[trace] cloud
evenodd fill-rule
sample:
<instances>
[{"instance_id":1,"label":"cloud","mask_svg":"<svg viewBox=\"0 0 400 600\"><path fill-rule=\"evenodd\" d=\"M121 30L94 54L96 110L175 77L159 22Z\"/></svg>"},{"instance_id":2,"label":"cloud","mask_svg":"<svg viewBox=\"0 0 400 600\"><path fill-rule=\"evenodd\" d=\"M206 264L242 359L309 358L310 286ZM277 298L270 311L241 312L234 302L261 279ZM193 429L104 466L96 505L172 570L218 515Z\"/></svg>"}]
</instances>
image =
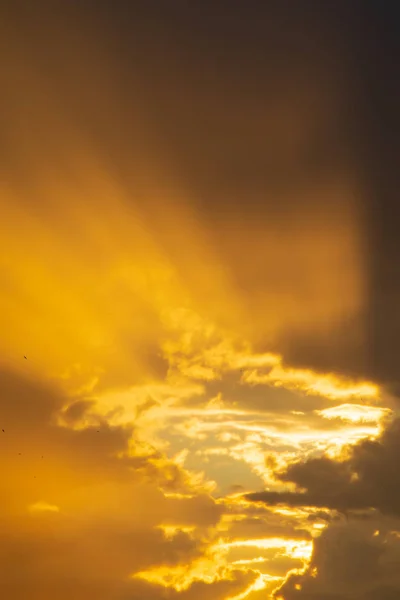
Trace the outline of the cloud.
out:
<instances>
[{"instance_id":1,"label":"cloud","mask_svg":"<svg viewBox=\"0 0 400 600\"><path fill-rule=\"evenodd\" d=\"M288 368L281 365L283 364L278 364L271 369L269 373L263 374L256 371L248 371L243 374L243 381L252 384L264 384L291 389L297 389L306 393L333 399L372 398L378 396L378 386L371 383L363 382L353 382L337 376L324 374L320 374L307 370Z\"/></svg>"},{"instance_id":2,"label":"cloud","mask_svg":"<svg viewBox=\"0 0 400 600\"><path fill-rule=\"evenodd\" d=\"M313 525L308 519L308 511L293 511L290 515L271 510L243 501L243 497L236 495L219 501L225 506L224 516L217 527L220 533L219 541L216 547L223 550L229 563L237 567L241 566L255 569L263 575L282 580L290 569L301 569L306 565L312 550L312 539Z\"/></svg>"},{"instance_id":3,"label":"cloud","mask_svg":"<svg viewBox=\"0 0 400 600\"><path fill-rule=\"evenodd\" d=\"M223 513L223 508L198 486L193 486L184 471L157 451L150 449L137 440L132 425L110 426L103 416L97 416L97 423L85 423L85 418L96 419L95 407L88 403L74 404L53 386L22 379L17 374L1 371L0 376L0 420L2 427L0 465L2 472L0 487L1 524L0 535L0 591L7 597L32 599L56 597L95 598L124 600L135 596L136 582L128 578L135 573L163 568L189 570L192 562L204 559L212 546L215 529ZM222 576L207 586L211 597L223 597L221 590L243 590L256 575L233 572L221 561ZM183 597L197 598L204 572L200 571L197 580L190 581ZM65 406L73 406L73 427L64 426L56 416L62 414ZM149 586L146 593L157 595L165 588ZM174 527L173 535L168 534L163 528ZM66 412L71 418L71 408Z\"/></svg>"},{"instance_id":4,"label":"cloud","mask_svg":"<svg viewBox=\"0 0 400 600\"><path fill-rule=\"evenodd\" d=\"M292 390L311 396L317 396L334 400L349 400L364 399L375 400L379 397L380 389L376 384L358 378L358 380L331 372L322 373L307 369L294 368L286 364L281 354L269 352L263 353L256 353L251 345L235 338L193 312L181 310L169 317L170 332L176 334L174 341L170 340L164 344L164 353L172 369L187 377L208 382L207 387L211 389L225 382L250 386L267 386ZM235 373L240 375L239 381L234 377ZM281 394L281 400L286 398Z\"/></svg>"},{"instance_id":5,"label":"cloud","mask_svg":"<svg viewBox=\"0 0 400 600\"><path fill-rule=\"evenodd\" d=\"M176 454L187 448L189 452L185 459L185 466L190 469L204 471L206 477L216 482L218 494L229 492L231 484L243 485L246 492L259 488L262 481L270 490L279 489L283 486L273 476L273 471L301 458L314 457L326 452L332 457L339 455L346 444L355 442L368 436L377 436L383 427L381 422L356 422L327 419L312 411L295 411L288 413L286 404L279 410L278 403L269 410L269 392L264 395L266 406L252 407L252 388L248 393L240 395L237 391L233 401L230 393L235 387L231 384L226 392L227 400L222 395L214 402L184 405L172 406L162 412L158 437L169 442L169 452ZM375 414L379 408L373 407L371 412ZM368 412L367 405L364 412Z\"/></svg>"},{"instance_id":6,"label":"cloud","mask_svg":"<svg viewBox=\"0 0 400 600\"><path fill-rule=\"evenodd\" d=\"M400 593L400 580L398 572L398 562L400 558L400 545L398 531L400 520L386 520L382 519L359 523L348 523L338 522L330 525L314 542L313 554L309 565L303 573L290 574L284 584L276 593L276 599L289 600L373 600L377 599L388 600L396 598Z\"/></svg>"},{"instance_id":7,"label":"cloud","mask_svg":"<svg viewBox=\"0 0 400 600\"><path fill-rule=\"evenodd\" d=\"M263 592L256 569L229 568L223 560L214 581L206 581L203 560L208 561L226 505L210 497L205 480L183 469L182 447L190 449L184 464L199 468L203 457L218 466L221 482L249 487L245 469L268 475L278 467L281 479L258 499L287 504L344 510L373 506L383 513L398 514L396 424L388 428L381 438L357 443L348 455L333 459L345 442L378 433L372 421L347 425L325 417L356 413L335 403L359 405L382 398L382 383L398 394L399 287L396 275L399 260L397 139L398 99L394 56L399 38L382 8L360 21L358 3L337 7L264 7L259 14L238 2L228 14L188 2L178 10L160 7L157 17L145 2L116 6L90 1L64 4L59 11L48 1L40 9L6 2L0 10L1 129L0 250L0 353L8 370L0 373L0 457L1 559L0 596L38 600L44 596L128 600L133 597L242 598ZM283 540L298 529L287 521L287 506L259 527L268 538ZM184 590L164 583L165 571L179 578L190 569L193 576ZM129 579L136 572L158 574L155 581ZM383 598L393 584L376 578ZM291 563L286 558L275 570L281 574ZM248 518L262 508L242 507ZM43 386L37 381L50 377L58 384ZM244 520L242 536L255 526ZM223 402L208 405L220 393ZM295 516L306 529L306 516ZM265 452L276 458L266 465Z\"/></svg>"},{"instance_id":8,"label":"cloud","mask_svg":"<svg viewBox=\"0 0 400 600\"><path fill-rule=\"evenodd\" d=\"M157 600L161 597L165 596L174 600L201 600L205 597L215 600L225 600L229 598L232 600L241 600L248 596L248 591L257 579L257 575L253 571L235 570L230 575L229 579L217 579L213 582L208 583L203 581L193 581L189 588L179 591L172 589L167 589L160 585L145 581L134 581L127 586L126 592L126 596L121 596L121 600Z\"/></svg>"},{"instance_id":9,"label":"cloud","mask_svg":"<svg viewBox=\"0 0 400 600\"><path fill-rule=\"evenodd\" d=\"M394 419L377 439L364 439L347 449L348 455L340 460L335 460L324 456L294 463L276 475L279 480L296 486L296 491L270 492L253 493L247 496L250 500L274 504L285 503L296 506L316 506L347 511L359 509L375 508L385 514L400 515L400 488L397 475L397 467L400 456L400 419Z\"/></svg>"},{"instance_id":10,"label":"cloud","mask_svg":"<svg viewBox=\"0 0 400 600\"><path fill-rule=\"evenodd\" d=\"M316 412L324 418L329 419L341 419L341 420L355 423L360 422L374 422L391 416L392 412L389 408L352 404L344 404L341 405L317 411Z\"/></svg>"},{"instance_id":11,"label":"cloud","mask_svg":"<svg viewBox=\"0 0 400 600\"><path fill-rule=\"evenodd\" d=\"M242 542L245 541L249 546L253 541L256 547L258 540L278 539L297 540L308 541L311 533L302 527L302 522L304 515L296 515L291 519L282 517L282 515L277 514L272 511L265 511L264 515L256 517L246 515L247 510L243 507L243 514L240 519L233 520L226 529L229 531L229 540L228 544L234 545L238 541ZM265 549L270 546L264 544Z\"/></svg>"}]
</instances>

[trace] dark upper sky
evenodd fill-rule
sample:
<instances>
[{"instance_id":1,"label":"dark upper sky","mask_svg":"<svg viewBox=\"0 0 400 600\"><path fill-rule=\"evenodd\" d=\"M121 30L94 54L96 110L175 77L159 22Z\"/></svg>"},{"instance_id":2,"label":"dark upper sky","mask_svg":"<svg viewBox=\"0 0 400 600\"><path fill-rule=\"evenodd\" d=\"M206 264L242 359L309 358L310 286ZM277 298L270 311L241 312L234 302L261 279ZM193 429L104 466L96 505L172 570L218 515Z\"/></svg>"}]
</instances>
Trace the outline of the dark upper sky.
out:
<instances>
[{"instance_id":1,"label":"dark upper sky","mask_svg":"<svg viewBox=\"0 0 400 600\"><path fill-rule=\"evenodd\" d=\"M397 8L393 2L197 2L115 2L87 0L79 3L7 2L3 6L5 29L2 44L5 80L3 87L3 172L23 186L27 178L21 178L21 152L13 152L10 112L22 109L31 129L27 130L31 140L44 133L42 121L32 123L35 105L16 107L12 87L41 73L48 81L47 96L57 94L72 130L82 131L110 170L128 187L135 184L143 155L162 157L169 177L190 191L192 203L206 225L210 241L229 268L237 287L252 300L269 277L260 258L242 268L225 231L235 223L237 241L253 256L261 254L238 224L251 231L255 224L277 223L277 231L284 231L288 220L300 223L298 215L319 214L328 229L332 214L350 208L357 212L357 226L361 231L366 285L362 310L338 319L323 331L310 327L278 336L276 343L289 362L370 375L375 378L397 382L397 341L400 325L397 309L399 296L398 263L400 248L397 232L400 211L397 207L398 111L399 88L398 73L399 44ZM356 199L323 192L345 178L357 187ZM20 40L18 59L10 50L10 41ZM285 294L300 287L287 276ZM16 80L13 59L25 66ZM30 60L35 60L35 72L31 73ZM261 307L253 313L260 319ZM346 288L337 291L345 297Z\"/></svg>"},{"instance_id":2,"label":"dark upper sky","mask_svg":"<svg viewBox=\"0 0 400 600\"><path fill-rule=\"evenodd\" d=\"M361 211L364 215L365 256L367 275L367 298L364 313L367 341L365 355L357 337L346 352L348 324L339 324L339 340L301 339L288 350L288 358L341 370L365 370L374 378L398 381L397 345L400 332L398 309L400 298L399 261L400 257L398 192L399 128L399 10L392 2L307 2L282 2L122 3L117 9L106 2L100 3L99 15L112 33L112 44L119 56L146 80L145 101L152 124L171 155L178 173L194 188L203 214L213 222L223 220L229 212L268 220L276 212L290 212L305 200L299 195L284 192L288 189L302 189L306 182L335 176L343 168L353 173L362 189L360 195Z\"/></svg>"}]
</instances>

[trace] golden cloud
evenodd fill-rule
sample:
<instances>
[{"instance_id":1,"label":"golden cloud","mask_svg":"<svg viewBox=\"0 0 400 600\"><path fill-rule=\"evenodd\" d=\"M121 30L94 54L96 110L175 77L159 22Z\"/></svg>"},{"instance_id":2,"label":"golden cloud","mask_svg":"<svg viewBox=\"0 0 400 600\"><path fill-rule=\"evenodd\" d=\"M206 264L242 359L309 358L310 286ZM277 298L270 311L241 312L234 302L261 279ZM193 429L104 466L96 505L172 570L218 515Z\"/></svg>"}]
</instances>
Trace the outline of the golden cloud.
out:
<instances>
[{"instance_id":1,"label":"golden cloud","mask_svg":"<svg viewBox=\"0 0 400 600\"><path fill-rule=\"evenodd\" d=\"M264 384L279 387L284 387L301 391L310 394L326 397L332 399L341 399L364 398L376 399L379 394L379 387L373 383L365 382L358 383L332 374L320 375L310 370L288 368L279 363L271 369L269 373L261 373L255 370L245 372L242 377L243 382L251 384Z\"/></svg>"},{"instance_id":2,"label":"golden cloud","mask_svg":"<svg viewBox=\"0 0 400 600\"><path fill-rule=\"evenodd\" d=\"M338 419L354 423L367 422L377 422L390 416L393 412L388 408L354 404L343 404L337 406L321 410L316 412L323 417L327 419Z\"/></svg>"}]
</instances>

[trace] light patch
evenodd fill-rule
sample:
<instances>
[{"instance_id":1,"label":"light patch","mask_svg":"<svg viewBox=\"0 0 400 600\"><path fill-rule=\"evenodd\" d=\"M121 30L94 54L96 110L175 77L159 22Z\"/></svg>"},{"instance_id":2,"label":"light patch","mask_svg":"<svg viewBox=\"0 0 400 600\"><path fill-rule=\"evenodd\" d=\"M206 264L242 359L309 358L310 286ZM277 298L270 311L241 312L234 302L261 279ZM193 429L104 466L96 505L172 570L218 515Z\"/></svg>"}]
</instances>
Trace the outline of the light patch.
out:
<instances>
[{"instance_id":1,"label":"light patch","mask_svg":"<svg viewBox=\"0 0 400 600\"><path fill-rule=\"evenodd\" d=\"M180 370L182 374L190 379L194 379L208 381L212 381L220 377L215 370L209 367L197 364L192 365L181 365Z\"/></svg>"},{"instance_id":2,"label":"light patch","mask_svg":"<svg viewBox=\"0 0 400 600\"><path fill-rule=\"evenodd\" d=\"M33 513L40 513L45 512L58 513L60 510L58 506L54 505L44 502L41 501L36 503L29 506L28 508L29 512Z\"/></svg>"},{"instance_id":3,"label":"light patch","mask_svg":"<svg viewBox=\"0 0 400 600\"><path fill-rule=\"evenodd\" d=\"M227 458L247 465L252 484L255 476L261 480L260 484L271 490L282 490L282 483L273 475L277 471L284 470L287 465L301 457L306 458L323 452L333 458L340 457L347 446L364 438L372 439L380 434L381 428L379 423L365 423L339 422L338 427L323 429L305 421L299 422L290 417L285 421L286 425L281 430L281 420L274 415L233 408L216 408L210 403L204 408L189 408L173 406L165 410L163 421L163 433L180 439L177 445L177 451L184 445L182 438L191 440L195 447L188 457L186 465L190 464L204 472L206 478L215 479L218 485L221 474L213 469L213 465L220 459ZM246 479L242 478L241 484L246 486Z\"/></svg>"},{"instance_id":4,"label":"light patch","mask_svg":"<svg viewBox=\"0 0 400 600\"><path fill-rule=\"evenodd\" d=\"M313 547L312 541L300 540L294 540L282 538L270 538L238 540L222 543L219 546L224 549L247 547L252 547L260 549L279 549L287 556L294 559L299 559L307 561L310 559Z\"/></svg>"},{"instance_id":5,"label":"light patch","mask_svg":"<svg viewBox=\"0 0 400 600\"><path fill-rule=\"evenodd\" d=\"M175 429L181 433L185 431L192 437L202 439L200 436L227 429L246 432L249 435L253 435L252 441L272 441L279 443L294 445L300 444L306 442L322 440L327 442L338 437L338 431L323 430L308 428L294 429L288 432L279 430L279 424L275 425L268 420L263 423L259 423L255 424L244 420L226 419L222 419L223 415L230 416L236 416L232 411L219 411L215 416L215 420L212 419L213 415L210 411L204 411L202 417L189 419L174 425ZM340 436L348 439L348 442L379 433L380 429L378 425L374 426L366 424L358 427L345 426L340 429ZM196 411L184 411L180 414L190 414L195 415ZM179 413L170 413L175 416ZM259 433L261 437L254 435Z\"/></svg>"},{"instance_id":6,"label":"light patch","mask_svg":"<svg viewBox=\"0 0 400 600\"><path fill-rule=\"evenodd\" d=\"M256 370L246 371L242 376L242 381L251 384L262 384L290 389L298 390L308 394L316 395L335 400L340 399L361 398L365 397L372 398L377 398L380 392L379 387L369 382L356 383L356 382L330 374L324 374L322 375L315 373L311 370L288 368L284 366L280 363L272 368L268 373L261 373Z\"/></svg>"},{"instance_id":7,"label":"light patch","mask_svg":"<svg viewBox=\"0 0 400 600\"><path fill-rule=\"evenodd\" d=\"M160 525L155 528L161 530L166 538L168 539L172 539L178 534L182 532L183 533L191 533L195 530L195 526L186 526L164 525Z\"/></svg>"},{"instance_id":8,"label":"light patch","mask_svg":"<svg viewBox=\"0 0 400 600\"><path fill-rule=\"evenodd\" d=\"M284 365L282 356L274 353L256 354L252 353L249 345L242 341L242 345L246 347L245 351L236 349L233 340L228 337L224 337L214 324L203 319L192 312L189 318L185 311L183 320L174 326L179 327L181 334L180 340L174 344L168 342L164 347L164 351L170 363L182 374L190 378L208 380L219 379L223 372L242 370L241 381L250 384L265 384L334 399L369 398L378 398L380 393L379 387L371 382L358 382L331 374L318 374L311 370L291 368ZM198 335L202 335L202 343L207 342L205 347L200 349ZM216 335L219 340L212 342ZM300 410L292 414L301 414Z\"/></svg>"},{"instance_id":9,"label":"light patch","mask_svg":"<svg viewBox=\"0 0 400 600\"><path fill-rule=\"evenodd\" d=\"M248 355L242 354L237 354L230 359L230 367L233 369L254 368L271 367L279 365L281 361L281 357L277 354L270 353L260 354L249 354Z\"/></svg>"},{"instance_id":10,"label":"light patch","mask_svg":"<svg viewBox=\"0 0 400 600\"><path fill-rule=\"evenodd\" d=\"M164 491L163 493L166 498L175 499L175 500L190 499L194 498L195 496L194 494L177 492L172 492Z\"/></svg>"},{"instance_id":11,"label":"light patch","mask_svg":"<svg viewBox=\"0 0 400 600\"><path fill-rule=\"evenodd\" d=\"M223 431L225 432L217 433L217 436L216 436L218 440L224 443L235 442L239 442L240 440L240 436L234 434L226 431Z\"/></svg>"},{"instance_id":12,"label":"light patch","mask_svg":"<svg viewBox=\"0 0 400 600\"><path fill-rule=\"evenodd\" d=\"M224 565L221 553L215 550L213 555L201 558L191 563L190 565L182 564L174 566L162 566L136 573L131 576L132 579L141 579L154 584L173 589L178 592L185 591L196 581L202 581L210 584L225 578L229 573L229 568Z\"/></svg>"},{"instance_id":13,"label":"light patch","mask_svg":"<svg viewBox=\"0 0 400 600\"><path fill-rule=\"evenodd\" d=\"M228 597L228 600L243 600L248 597L253 592L260 591L266 588L267 584L272 580L269 577L262 574L260 574L258 578L243 592L237 595Z\"/></svg>"},{"instance_id":14,"label":"light patch","mask_svg":"<svg viewBox=\"0 0 400 600\"><path fill-rule=\"evenodd\" d=\"M305 512L300 509L290 508L271 507L271 510L275 513L285 516L297 518Z\"/></svg>"},{"instance_id":15,"label":"light patch","mask_svg":"<svg viewBox=\"0 0 400 600\"><path fill-rule=\"evenodd\" d=\"M248 343L237 339L227 332L219 329L214 322L191 309L185 308L178 308L163 313L163 323L170 333L175 333L163 345L163 351L171 366L179 372L187 376L207 380L218 379L223 372L234 371L243 369L272 367L281 361L279 355L271 353L255 354Z\"/></svg>"},{"instance_id":16,"label":"light patch","mask_svg":"<svg viewBox=\"0 0 400 600\"><path fill-rule=\"evenodd\" d=\"M204 430L217 429L223 426L244 432L245 441L222 449L224 454L228 454L234 459L246 462L255 474L262 478L265 484L272 487L277 485L265 462L265 456L264 443L279 446L292 446L293 451L281 451L274 454L278 469L283 468L295 458L296 452L301 451L304 456L316 450L326 453L332 457L340 456L344 447L365 438L374 438L380 434L380 426L365 425L354 427L345 426L338 431L327 431L315 429L284 432L280 432L267 425L255 425L235 421L212 424L206 423L203 428L201 423L196 423L196 430L198 435L204 434ZM262 437L257 440L251 437L255 433L259 433Z\"/></svg>"},{"instance_id":17,"label":"light patch","mask_svg":"<svg viewBox=\"0 0 400 600\"><path fill-rule=\"evenodd\" d=\"M315 411L315 413L327 419L340 419L344 421L355 423L376 422L392 414L391 410L387 408L370 406L357 404L343 404L338 406Z\"/></svg>"},{"instance_id":18,"label":"light patch","mask_svg":"<svg viewBox=\"0 0 400 600\"><path fill-rule=\"evenodd\" d=\"M173 462L179 466L184 467L185 462L189 453L188 449L186 448L176 454L173 458Z\"/></svg>"},{"instance_id":19,"label":"light patch","mask_svg":"<svg viewBox=\"0 0 400 600\"><path fill-rule=\"evenodd\" d=\"M269 474L265 466L265 455L262 446L260 445L249 442L243 442L245 443L238 444L231 448L227 448L227 453L236 460L246 462L255 474L259 476L265 482L269 482Z\"/></svg>"},{"instance_id":20,"label":"light patch","mask_svg":"<svg viewBox=\"0 0 400 600\"><path fill-rule=\"evenodd\" d=\"M267 562L268 559L264 557L255 557L257 558L249 559L242 559L234 561L230 564L237 566L241 566Z\"/></svg>"},{"instance_id":21,"label":"light patch","mask_svg":"<svg viewBox=\"0 0 400 600\"><path fill-rule=\"evenodd\" d=\"M362 427L352 428L350 427L341 429L339 435L338 432L324 431L319 431L318 429L301 432L287 433L280 433L279 436L283 441L301 444L302 442L323 441L322 448L327 447L329 444L334 445L339 445L351 443L363 438L371 436L378 435L380 430L378 426L366 426Z\"/></svg>"},{"instance_id":22,"label":"light patch","mask_svg":"<svg viewBox=\"0 0 400 600\"><path fill-rule=\"evenodd\" d=\"M181 373L190 378L208 380L219 379L223 372L239 370L244 371L240 381L251 384L263 384L295 390L332 399L373 398L378 398L380 393L379 387L371 382L358 382L331 374L318 374L311 370L291 368L284 365L282 356L275 353L253 354L248 346L245 352L237 350L233 341L229 337L213 343L212 338L221 334L214 324L202 320L199 316L192 313L190 318L185 317L179 325L182 332L182 336L179 342L174 345L168 344L163 348L169 360ZM200 333L207 342L207 346L200 351L198 337ZM300 410L292 414L301 414ZM267 373L259 371L268 369Z\"/></svg>"},{"instance_id":23,"label":"light patch","mask_svg":"<svg viewBox=\"0 0 400 600\"><path fill-rule=\"evenodd\" d=\"M326 445L324 452L329 458L335 459L339 459L344 457L348 451L349 445L367 438L371 440L376 439L379 435L381 430L379 426L374 427L361 427L357 430L353 430L353 435L342 435L331 438L330 443Z\"/></svg>"},{"instance_id":24,"label":"light patch","mask_svg":"<svg viewBox=\"0 0 400 600\"><path fill-rule=\"evenodd\" d=\"M274 514L289 518L295 522L304 529L308 530L313 537L316 537L324 529L328 526L328 522L318 522L310 523L309 517L312 515L319 519L320 508L312 507L293 508L287 507L279 507L281 506L273 507L272 506L267 509Z\"/></svg>"}]
</instances>

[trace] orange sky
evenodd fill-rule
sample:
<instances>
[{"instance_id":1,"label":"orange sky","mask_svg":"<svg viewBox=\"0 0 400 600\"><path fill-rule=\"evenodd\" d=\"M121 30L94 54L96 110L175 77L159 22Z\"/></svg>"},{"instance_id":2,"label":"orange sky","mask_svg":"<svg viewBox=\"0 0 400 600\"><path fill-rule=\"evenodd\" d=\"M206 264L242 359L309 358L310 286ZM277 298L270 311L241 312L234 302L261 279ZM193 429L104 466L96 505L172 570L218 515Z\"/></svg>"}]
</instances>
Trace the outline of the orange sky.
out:
<instances>
[{"instance_id":1,"label":"orange sky","mask_svg":"<svg viewBox=\"0 0 400 600\"><path fill-rule=\"evenodd\" d=\"M310 464L321 457L347 466L348 446L379 438L395 411L395 402L381 382L368 375L366 227L362 185L346 144L346 103L350 87L344 49L327 22L299 27L290 21L287 33L262 49L267 76L263 79L249 49L243 51L243 73L221 54L211 55L186 30L138 9L108 20L106 8L52 7L43 1L43 10L7 2L0 28L1 111L0 246L0 502L2 521L0 537L0 593L16 600L130 600L183 599L257 600L272 598L275 589L287 600L311 577L320 546L344 526L344 517L332 506L255 502L245 494L256 492L297 493L301 486L284 474L293 463ZM285 45L286 36L305 51L302 59L272 60L271 55ZM341 66L337 73L325 67L332 52ZM354 535L371 535L355 524ZM387 536L396 526L386 523Z\"/></svg>"}]
</instances>

